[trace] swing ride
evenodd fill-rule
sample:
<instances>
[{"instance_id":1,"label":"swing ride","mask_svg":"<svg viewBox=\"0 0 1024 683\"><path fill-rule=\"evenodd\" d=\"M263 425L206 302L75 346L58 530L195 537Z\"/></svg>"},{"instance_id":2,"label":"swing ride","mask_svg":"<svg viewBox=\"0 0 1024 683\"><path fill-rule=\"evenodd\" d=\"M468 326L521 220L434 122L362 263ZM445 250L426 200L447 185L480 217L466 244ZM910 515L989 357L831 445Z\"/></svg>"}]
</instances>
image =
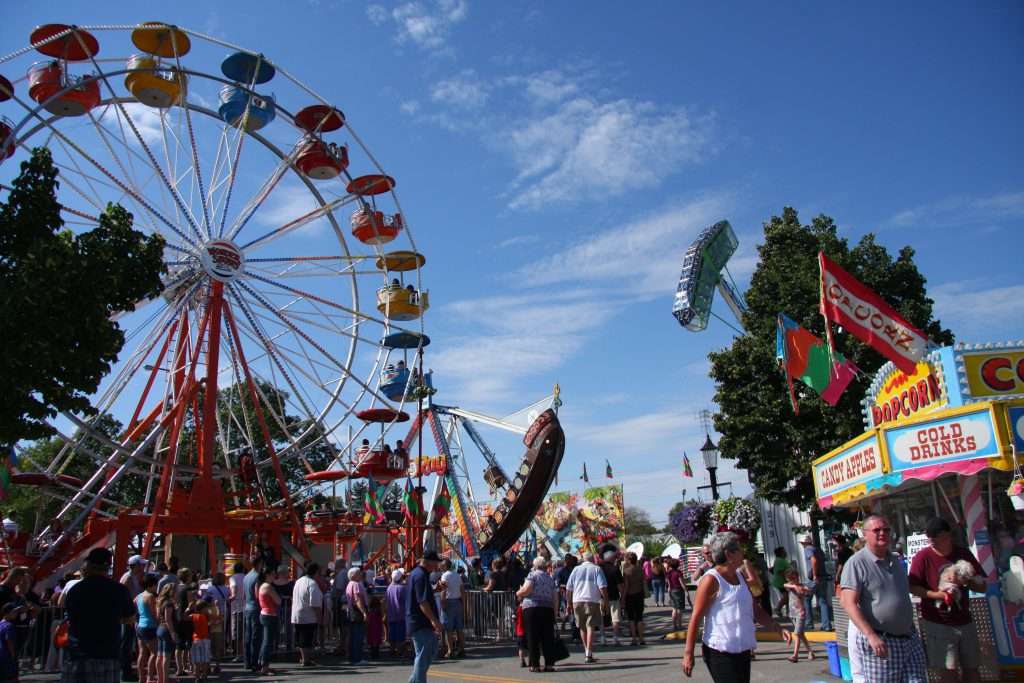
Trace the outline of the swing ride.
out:
<instances>
[{"instance_id":1,"label":"swing ride","mask_svg":"<svg viewBox=\"0 0 1024 683\"><path fill-rule=\"evenodd\" d=\"M130 549L147 556L175 535L204 537L208 556L242 557L262 544L301 560L319 543L346 557L360 541L377 535L377 556L408 563L425 543L441 543L441 519L430 511L439 498L450 496L462 554L507 549L528 527L558 467L565 446L555 397L520 425L431 404L430 376L423 367L429 293L421 286L426 257L419 252L395 191L397 180L385 172L340 109L263 54L196 31L159 22L134 25L77 26L50 24L32 30L26 46L0 59L0 103L11 118L0 118L0 169L8 179L16 170L11 158L46 146L59 172L58 202L67 228L77 232L94 228L108 203L121 203L134 214L134 228L165 239L163 292L118 318L127 344L92 400L96 414L62 413L48 422L62 445L50 462L21 461L13 485L30 486L62 503L57 515L18 539L4 560L32 567L37 577L59 576L95 546L114 546L116 571L124 567ZM311 507L312 498L341 483L365 482L368 490L415 477L419 496L425 476L434 481L431 497L410 511L387 510L374 517L332 501L327 510ZM480 419L524 434L525 457L517 467L504 469L469 424ZM481 515L457 436L460 423L484 454L482 464L495 501L492 515ZM423 467L423 449L445 460L432 470ZM140 493L135 501L113 494L127 485ZM113 433L101 427L114 416L126 421ZM320 472L308 463L314 453L321 457ZM429 425L434 444L425 444L424 425Z\"/></svg>"}]
</instances>

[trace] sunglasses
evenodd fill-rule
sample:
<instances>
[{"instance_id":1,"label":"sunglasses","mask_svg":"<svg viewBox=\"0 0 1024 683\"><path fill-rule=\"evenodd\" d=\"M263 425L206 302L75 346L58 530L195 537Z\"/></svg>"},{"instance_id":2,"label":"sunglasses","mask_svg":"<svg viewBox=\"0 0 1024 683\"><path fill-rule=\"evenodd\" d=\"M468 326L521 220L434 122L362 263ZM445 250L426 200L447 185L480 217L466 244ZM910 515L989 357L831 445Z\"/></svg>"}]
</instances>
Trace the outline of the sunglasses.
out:
<instances>
[{"instance_id":1,"label":"sunglasses","mask_svg":"<svg viewBox=\"0 0 1024 683\"><path fill-rule=\"evenodd\" d=\"M884 534L888 535L892 531L890 527L881 527L867 530L871 533L878 534Z\"/></svg>"}]
</instances>

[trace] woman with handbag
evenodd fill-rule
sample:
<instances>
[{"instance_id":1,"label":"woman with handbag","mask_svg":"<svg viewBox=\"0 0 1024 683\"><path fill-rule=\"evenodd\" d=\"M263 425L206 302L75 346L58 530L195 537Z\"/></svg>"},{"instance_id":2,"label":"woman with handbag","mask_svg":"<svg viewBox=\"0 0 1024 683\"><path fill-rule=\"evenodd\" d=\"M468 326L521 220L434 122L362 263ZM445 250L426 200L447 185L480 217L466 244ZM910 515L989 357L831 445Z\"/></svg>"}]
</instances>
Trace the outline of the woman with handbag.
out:
<instances>
[{"instance_id":1,"label":"woman with handbag","mask_svg":"<svg viewBox=\"0 0 1024 683\"><path fill-rule=\"evenodd\" d=\"M533 568L516 594L522 601L529 656L530 672L553 672L556 659L554 648L554 618L557 601L557 587L554 580L547 572L547 559L539 555L533 561ZM545 667L541 670L540 663L541 650L543 651Z\"/></svg>"}]
</instances>

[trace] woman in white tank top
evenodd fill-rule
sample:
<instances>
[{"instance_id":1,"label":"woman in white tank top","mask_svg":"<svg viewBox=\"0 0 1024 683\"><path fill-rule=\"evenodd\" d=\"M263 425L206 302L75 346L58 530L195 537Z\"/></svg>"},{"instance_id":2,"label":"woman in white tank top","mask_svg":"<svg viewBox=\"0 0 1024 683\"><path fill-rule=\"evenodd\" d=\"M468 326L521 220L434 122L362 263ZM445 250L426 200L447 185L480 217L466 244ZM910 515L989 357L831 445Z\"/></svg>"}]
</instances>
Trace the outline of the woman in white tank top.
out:
<instances>
[{"instance_id":1,"label":"woman in white tank top","mask_svg":"<svg viewBox=\"0 0 1024 683\"><path fill-rule=\"evenodd\" d=\"M717 533L710 543L711 555L715 566L702 577L698 585L692 614L688 627L684 658L682 665L686 676L692 675L697 630L703 624L702 655L715 683L750 683L751 653L756 643L754 619L764 626L782 632L780 625L755 602L745 580L737 570L743 565L743 553L738 537L733 532Z\"/></svg>"}]
</instances>

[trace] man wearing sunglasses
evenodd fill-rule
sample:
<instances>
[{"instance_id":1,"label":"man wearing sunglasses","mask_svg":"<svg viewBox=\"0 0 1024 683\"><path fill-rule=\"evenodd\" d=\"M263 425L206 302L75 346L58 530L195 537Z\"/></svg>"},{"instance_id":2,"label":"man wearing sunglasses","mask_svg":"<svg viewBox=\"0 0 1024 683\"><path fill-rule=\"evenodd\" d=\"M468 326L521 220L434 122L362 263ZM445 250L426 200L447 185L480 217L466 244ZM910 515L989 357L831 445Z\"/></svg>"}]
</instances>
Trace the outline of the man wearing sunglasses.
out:
<instances>
[{"instance_id":1,"label":"man wearing sunglasses","mask_svg":"<svg viewBox=\"0 0 1024 683\"><path fill-rule=\"evenodd\" d=\"M865 547L853 555L845 564L840 582L842 604L855 628L851 630L852 640L849 645L854 679L874 683L927 683L924 647L913 623L913 610L907 573L899 559L890 549L892 530L887 519L879 515L872 515L865 522Z\"/></svg>"}]
</instances>

